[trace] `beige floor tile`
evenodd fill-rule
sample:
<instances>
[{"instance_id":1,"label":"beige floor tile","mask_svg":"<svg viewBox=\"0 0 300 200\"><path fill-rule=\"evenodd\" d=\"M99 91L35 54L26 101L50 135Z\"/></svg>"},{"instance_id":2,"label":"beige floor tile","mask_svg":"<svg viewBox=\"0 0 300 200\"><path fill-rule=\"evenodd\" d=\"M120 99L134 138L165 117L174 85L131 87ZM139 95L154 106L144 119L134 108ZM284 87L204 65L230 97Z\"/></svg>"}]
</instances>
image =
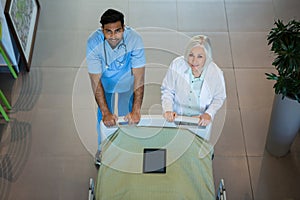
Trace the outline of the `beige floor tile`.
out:
<instances>
[{"instance_id":1,"label":"beige floor tile","mask_svg":"<svg viewBox=\"0 0 300 200\"><path fill-rule=\"evenodd\" d=\"M267 32L230 32L231 46L234 68L238 69L241 68L272 68L273 55L269 52L269 47L267 44Z\"/></svg>"},{"instance_id":2,"label":"beige floor tile","mask_svg":"<svg viewBox=\"0 0 300 200\"><path fill-rule=\"evenodd\" d=\"M299 164L299 159L295 157L291 154L283 158L277 158L270 156L266 151L262 157L249 157L249 164L254 194L255 199L259 200L266 199L282 200L283 199L298 199L300 194L298 187L299 177L300 177Z\"/></svg>"},{"instance_id":3,"label":"beige floor tile","mask_svg":"<svg viewBox=\"0 0 300 200\"><path fill-rule=\"evenodd\" d=\"M194 0L190 1L178 1L178 31L192 32L199 31L199 30L207 32L228 32L227 23L225 9L223 2L215 1L197 1ZM195 13L201 13L201 18L195 16Z\"/></svg>"},{"instance_id":4,"label":"beige floor tile","mask_svg":"<svg viewBox=\"0 0 300 200\"><path fill-rule=\"evenodd\" d=\"M220 179L223 178L225 182L226 191L227 195L227 199L239 199L248 200L252 199L251 184L249 177L248 167L247 165L247 161L245 157L221 157L216 156L213 161L213 164L215 184L219 183Z\"/></svg>"},{"instance_id":5,"label":"beige floor tile","mask_svg":"<svg viewBox=\"0 0 300 200\"><path fill-rule=\"evenodd\" d=\"M271 70L263 69L237 69L235 72L236 76L237 92L239 100L240 108L243 110L255 110L260 109L271 108L273 103L274 93L273 88L274 82L266 79L265 72L271 72Z\"/></svg>"},{"instance_id":6,"label":"beige floor tile","mask_svg":"<svg viewBox=\"0 0 300 200\"><path fill-rule=\"evenodd\" d=\"M224 127L218 140L215 146L215 155L218 156L245 156L246 152L245 151L245 144L240 118L240 114L238 110L227 110L226 115L226 120L224 126Z\"/></svg>"},{"instance_id":7,"label":"beige floor tile","mask_svg":"<svg viewBox=\"0 0 300 200\"><path fill-rule=\"evenodd\" d=\"M272 1L226 1L226 8L228 20L229 32L263 32L267 31L272 27L274 20L274 12L272 4Z\"/></svg>"},{"instance_id":8,"label":"beige floor tile","mask_svg":"<svg viewBox=\"0 0 300 200\"><path fill-rule=\"evenodd\" d=\"M264 152L265 148L266 139L268 132L269 123L271 111L271 109L262 109L256 110L252 109L254 110L241 110L241 114L242 118L243 128L246 144L247 155L252 156L262 156Z\"/></svg>"}]
</instances>

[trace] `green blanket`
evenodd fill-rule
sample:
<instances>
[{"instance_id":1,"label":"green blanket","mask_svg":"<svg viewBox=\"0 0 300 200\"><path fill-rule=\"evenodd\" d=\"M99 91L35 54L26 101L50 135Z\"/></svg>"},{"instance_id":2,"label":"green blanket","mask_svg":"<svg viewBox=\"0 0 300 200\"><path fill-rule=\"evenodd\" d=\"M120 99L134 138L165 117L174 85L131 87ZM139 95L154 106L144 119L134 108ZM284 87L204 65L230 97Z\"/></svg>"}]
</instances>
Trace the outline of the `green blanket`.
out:
<instances>
[{"instance_id":1,"label":"green blanket","mask_svg":"<svg viewBox=\"0 0 300 200\"><path fill-rule=\"evenodd\" d=\"M165 200L188 199L202 199L204 200L215 199L211 157L212 147L199 137L188 131L183 129L167 128L133 127L121 127L103 144L102 164L99 169L96 187L96 200L103 200L125 199L132 200L161 199ZM167 165L165 174L143 173L143 152L144 148L164 148L167 152Z\"/></svg>"}]
</instances>

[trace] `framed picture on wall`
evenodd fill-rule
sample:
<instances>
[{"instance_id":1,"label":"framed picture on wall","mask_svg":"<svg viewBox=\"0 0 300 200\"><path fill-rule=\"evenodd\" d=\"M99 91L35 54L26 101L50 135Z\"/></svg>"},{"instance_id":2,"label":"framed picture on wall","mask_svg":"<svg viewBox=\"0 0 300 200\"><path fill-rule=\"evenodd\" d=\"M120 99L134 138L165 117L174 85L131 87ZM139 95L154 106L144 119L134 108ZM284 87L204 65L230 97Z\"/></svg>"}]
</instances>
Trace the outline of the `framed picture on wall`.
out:
<instances>
[{"instance_id":1,"label":"framed picture on wall","mask_svg":"<svg viewBox=\"0 0 300 200\"><path fill-rule=\"evenodd\" d=\"M4 13L6 17L7 23L17 47L21 56L21 60L22 60L25 66L27 71L30 71L31 62L36 34L38 22L40 11L40 5L38 0L7 0L5 8Z\"/></svg>"}]
</instances>

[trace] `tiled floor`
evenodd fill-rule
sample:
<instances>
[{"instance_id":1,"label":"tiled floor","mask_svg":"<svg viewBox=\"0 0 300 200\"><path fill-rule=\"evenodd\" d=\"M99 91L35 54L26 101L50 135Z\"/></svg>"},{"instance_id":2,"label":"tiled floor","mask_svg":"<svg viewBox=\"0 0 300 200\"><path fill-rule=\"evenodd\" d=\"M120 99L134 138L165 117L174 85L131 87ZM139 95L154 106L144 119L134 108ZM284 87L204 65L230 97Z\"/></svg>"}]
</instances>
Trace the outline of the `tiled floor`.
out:
<instances>
[{"instance_id":1,"label":"tiled floor","mask_svg":"<svg viewBox=\"0 0 300 200\"><path fill-rule=\"evenodd\" d=\"M99 26L99 17L106 8L111 7L122 10L126 17L126 24L136 28L143 36L147 54L146 91L143 112L152 114L160 111L159 98L159 85L169 63L176 56L181 54L188 37L197 34L205 34L211 37L215 61L224 71L227 89L226 118L221 136L215 146L215 158L213 162L214 174L216 184L222 177L226 181L228 200L292 200L300 199L299 181L300 177L300 140L299 133L288 155L283 158L272 157L265 150L265 144L274 93L272 88L273 82L266 80L264 73L274 71L271 64L273 59L266 42L266 36L276 18L287 20L293 18L300 19L300 1L295 0L123 0L39 0L42 9L40 17L31 70L28 74L23 70L15 81L10 74L0 73L0 86L14 108L9 113L12 122L7 123L0 117L0 200L22 200L87 199L88 177L96 177L96 170L93 164L93 153L96 147L95 116L95 104L91 95L85 64L85 45L88 35Z\"/></svg>"}]
</instances>

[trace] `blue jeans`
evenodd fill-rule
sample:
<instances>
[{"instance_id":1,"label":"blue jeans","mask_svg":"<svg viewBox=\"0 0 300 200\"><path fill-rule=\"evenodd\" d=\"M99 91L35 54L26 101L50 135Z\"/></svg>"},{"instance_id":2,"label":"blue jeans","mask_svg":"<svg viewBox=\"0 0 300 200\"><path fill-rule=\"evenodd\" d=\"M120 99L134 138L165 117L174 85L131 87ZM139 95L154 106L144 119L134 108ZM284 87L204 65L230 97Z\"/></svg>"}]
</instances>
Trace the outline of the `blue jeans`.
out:
<instances>
[{"instance_id":1,"label":"blue jeans","mask_svg":"<svg viewBox=\"0 0 300 200\"><path fill-rule=\"evenodd\" d=\"M129 92L119 93L118 94L118 112L119 116L124 116L128 114L128 113L132 111L133 101L133 91L131 90L127 91ZM102 119L102 113L100 109L100 107L98 107L97 116L97 122L98 144L98 150L101 150L101 136L100 123ZM105 93L105 97L106 99L107 105L111 113L114 113L114 107L115 97L115 93Z\"/></svg>"}]
</instances>

